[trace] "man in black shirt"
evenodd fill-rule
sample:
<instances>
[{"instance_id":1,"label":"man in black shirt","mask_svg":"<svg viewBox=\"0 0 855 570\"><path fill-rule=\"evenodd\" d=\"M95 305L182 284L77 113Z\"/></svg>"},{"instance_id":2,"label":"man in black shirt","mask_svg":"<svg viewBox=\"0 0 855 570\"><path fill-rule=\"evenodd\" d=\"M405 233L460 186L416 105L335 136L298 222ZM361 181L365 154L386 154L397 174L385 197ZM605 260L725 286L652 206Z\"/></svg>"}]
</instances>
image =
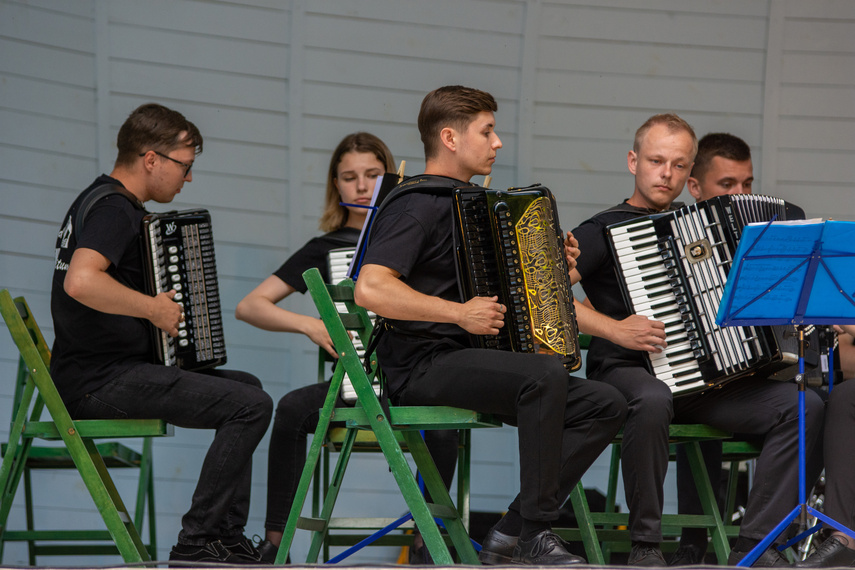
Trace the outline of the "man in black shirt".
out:
<instances>
[{"instance_id":1,"label":"man in black shirt","mask_svg":"<svg viewBox=\"0 0 855 570\"><path fill-rule=\"evenodd\" d=\"M472 176L490 174L501 141L494 131L496 102L488 93L460 86L447 86L429 93L422 102L418 122L426 159L425 175L436 181L395 199L393 190L377 216L356 288L356 302L388 319L388 326L378 346L378 358L387 376L393 400L404 405L448 405L494 414L519 427L520 492L503 518L487 535L479 558L486 564L510 563L558 565L578 563L584 560L568 552L562 540L551 531L551 522L558 518L559 508L581 476L613 438L624 419L626 404L618 392L608 385L570 377L558 358L550 356L474 348L469 335L497 334L507 309L496 298L476 297L467 301L461 300L456 273L450 187L468 185Z\"/></svg>"},{"instance_id":2,"label":"man in black shirt","mask_svg":"<svg viewBox=\"0 0 855 570\"><path fill-rule=\"evenodd\" d=\"M589 219L572 232L578 240L581 253L571 274L574 283L580 280L595 310L577 302L579 329L595 336L588 351L587 376L617 387L630 403L622 447L622 470L630 516L630 532L633 545L628 564L634 566L666 566L660 550L663 485L668 462L668 427L671 421L707 424L728 431L762 436L764 443L739 535L729 561L734 566L785 517L798 501L798 399L795 385L755 378L730 382L715 390L673 398L669 387L648 371L642 353L659 353L667 346L664 322L629 313L624 304L605 230L611 224L680 207L674 201L685 187L697 150L697 140L691 127L678 116L669 114L652 116L637 130L633 148L628 154L628 166L636 181L632 196L626 201ZM806 392L806 443L810 454L821 431L824 404L814 392ZM755 566L789 566L775 549L769 549L755 562Z\"/></svg>"},{"instance_id":3,"label":"man in black shirt","mask_svg":"<svg viewBox=\"0 0 855 570\"><path fill-rule=\"evenodd\" d=\"M743 139L728 133L709 133L698 141L698 150L687 184L687 189L698 202L719 196L751 193L754 179L750 147ZM693 480L684 446L679 445L676 452L678 512L682 514L703 514L702 506ZM685 566L702 562L707 546L707 534L704 528L683 527L681 535L680 546L668 562L670 566ZM722 443L718 440L700 442L700 446L713 489L718 490L721 477Z\"/></svg>"},{"instance_id":4,"label":"man in black shirt","mask_svg":"<svg viewBox=\"0 0 855 570\"><path fill-rule=\"evenodd\" d=\"M272 413L272 401L255 376L239 371L215 370L198 373L150 363L153 352L150 337L151 324L175 337L184 318L175 290L149 297L144 292L144 268L140 244L141 221L146 212L142 204L150 200L168 204L192 177L191 169L203 143L198 129L181 114L157 104L146 104L133 111L119 131L117 160L110 176L102 175L74 201L58 234L51 303L56 336L52 351L51 372L61 396L74 419L161 419L181 427L217 430L205 460L189 511L184 515L178 541L170 553L170 560L221 562L250 565L260 559L255 548L243 533L249 510L252 454L268 427Z\"/></svg>"}]
</instances>

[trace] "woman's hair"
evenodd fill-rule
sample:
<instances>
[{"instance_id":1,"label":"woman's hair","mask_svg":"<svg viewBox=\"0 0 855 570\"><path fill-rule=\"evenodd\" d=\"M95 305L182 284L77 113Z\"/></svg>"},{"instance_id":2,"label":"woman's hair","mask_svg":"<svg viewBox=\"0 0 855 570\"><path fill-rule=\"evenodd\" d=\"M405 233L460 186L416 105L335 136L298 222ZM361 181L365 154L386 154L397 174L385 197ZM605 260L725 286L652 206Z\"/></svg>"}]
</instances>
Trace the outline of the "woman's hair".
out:
<instances>
[{"instance_id":1,"label":"woman's hair","mask_svg":"<svg viewBox=\"0 0 855 570\"><path fill-rule=\"evenodd\" d=\"M394 172L396 168L393 155L384 142L376 136L366 132L357 132L346 136L337 146L331 157L328 173L324 208L320 219L319 226L322 231L328 232L340 229L347 222L348 210L340 204L341 198L335 183L342 157L349 152L372 153L384 166L386 172Z\"/></svg>"}]
</instances>

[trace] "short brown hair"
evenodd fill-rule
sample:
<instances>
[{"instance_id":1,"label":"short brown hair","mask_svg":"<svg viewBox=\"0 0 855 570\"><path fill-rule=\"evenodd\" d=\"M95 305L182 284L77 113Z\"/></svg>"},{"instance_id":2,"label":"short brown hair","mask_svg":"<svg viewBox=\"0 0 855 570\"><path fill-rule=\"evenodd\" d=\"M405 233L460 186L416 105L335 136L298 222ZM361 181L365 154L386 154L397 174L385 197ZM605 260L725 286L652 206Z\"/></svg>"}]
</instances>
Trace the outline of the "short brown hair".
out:
<instances>
[{"instance_id":1,"label":"short brown hair","mask_svg":"<svg viewBox=\"0 0 855 570\"><path fill-rule=\"evenodd\" d=\"M439 88L427 94L422 102L418 118L418 126L423 144L426 159L433 158L439 150L439 132L446 127L450 127L463 132L478 113L486 111L491 112L497 112L497 103L491 94L477 89L456 85Z\"/></svg>"},{"instance_id":2,"label":"short brown hair","mask_svg":"<svg viewBox=\"0 0 855 570\"><path fill-rule=\"evenodd\" d=\"M328 172L326 188L324 209L319 224L320 229L325 232L333 231L341 228L347 222L348 210L340 204L341 198L335 183L337 176L337 169L344 155L350 152L371 153L384 165L386 172L395 172L395 161L391 152L385 143L375 135L365 132L356 132L348 135L341 140L331 156Z\"/></svg>"},{"instance_id":3,"label":"short brown hair","mask_svg":"<svg viewBox=\"0 0 855 570\"><path fill-rule=\"evenodd\" d=\"M698 150L698 140L694 131L690 124L676 114L670 113L664 113L651 116L645 122L636 132L633 145L633 151L638 153L642 140L649 130L655 125L665 125L670 133L675 133L681 131L685 131L691 135L693 142L693 160Z\"/></svg>"},{"instance_id":4,"label":"short brown hair","mask_svg":"<svg viewBox=\"0 0 855 570\"><path fill-rule=\"evenodd\" d=\"M140 154L153 150L165 153L182 146L195 147L196 156L202 152L203 140L198 128L180 113L155 103L148 103L140 106L131 113L120 128L117 137L118 151L116 165L130 165Z\"/></svg>"},{"instance_id":5,"label":"short brown hair","mask_svg":"<svg viewBox=\"0 0 855 570\"><path fill-rule=\"evenodd\" d=\"M744 140L734 135L727 133L709 133L700 139L698 143L698 149L691 175L694 179L701 180L711 164L713 157L719 157L740 162L751 160L751 153L750 148Z\"/></svg>"}]
</instances>

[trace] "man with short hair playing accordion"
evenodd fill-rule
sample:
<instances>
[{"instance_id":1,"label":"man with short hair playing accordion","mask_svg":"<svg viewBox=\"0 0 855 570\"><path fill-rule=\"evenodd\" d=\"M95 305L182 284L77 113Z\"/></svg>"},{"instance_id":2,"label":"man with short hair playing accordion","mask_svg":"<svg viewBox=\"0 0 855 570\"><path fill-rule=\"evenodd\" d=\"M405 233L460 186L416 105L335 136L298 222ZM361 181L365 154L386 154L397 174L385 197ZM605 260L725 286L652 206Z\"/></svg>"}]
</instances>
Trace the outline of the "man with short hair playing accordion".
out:
<instances>
[{"instance_id":1,"label":"man with short hair playing accordion","mask_svg":"<svg viewBox=\"0 0 855 570\"><path fill-rule=\"evenodd\" d=\"M598 214L573 230L581 251L572 281L580 281L596 311L577 302L577 318L581 332L595 335L588 352L587 377L613 385L623 393L630 405L622 447L622 469L630 516L630 532L633 545L628 564L632 566L666 566L660 550L664 479L668 463L668 426L672 421L703 423L732 432L751 433L764 437L764 445L755 470L755 483L750 492L747 511L729 562L735 565L786 516L798 497L798 401L795 385L760 379L730 382L714 390L673 397L668 385L650 373L645 364L644 353L659 354L667 348L665 322L628 312L615 271L617 265L607 242L606 227L614 223L675 209L673 203L685 187L697 150L697 140L691 126L675 114L654 115L637 131L633 148L628 154L628 167L635 180L633 195L622 204ZM807 449L812 450L821 430L824 404L816 394L808 391L806 401ZM771 548L758 559L754 566L788 566L787 561Z\"/></svg>"},{"instance_id":2,"label":"man with short hair playing accordion","mask_svg":"<svg viewBox=\"0 0 855 570\"><path fill-rule=\"evenodd\" d=\"M175 297L176 289L147 296L140 234L145 202L170 203L186 182L192 181L191 167L202 148L202 138L196 126L177 112L152 102L134 110L118 132L118 156L111 175L102 175L72 203L57 239L56 263L51 294L51 307L56 335L51 358L51 374L73 419L161 419L180 427L215 430L188 512L184 515L178 541L170 553L170 560L247 564L259 561L259 554L243 533L249 512L252 454L267 430L272 413L272 402L255 376L244 372L215 369L198 372L151 363L153 352L150 324L176 338L186 317ZM77 211L89 210L78 220Z\"/></svg>"}]
</instances>

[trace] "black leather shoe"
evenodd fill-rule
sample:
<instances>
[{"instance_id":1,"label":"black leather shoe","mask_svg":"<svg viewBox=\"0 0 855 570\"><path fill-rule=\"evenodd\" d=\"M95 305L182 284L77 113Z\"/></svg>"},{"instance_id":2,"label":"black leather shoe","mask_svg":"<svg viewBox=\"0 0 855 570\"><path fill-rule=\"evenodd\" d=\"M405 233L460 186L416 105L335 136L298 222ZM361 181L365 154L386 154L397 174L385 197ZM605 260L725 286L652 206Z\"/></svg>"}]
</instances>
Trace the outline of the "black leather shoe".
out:
<instances>
[{"instance_id":1,"label":"black leather shoe","mask_svg":"<svg viewBox=\"0 0 855 570\"><path fill-rule=\"evenodd\" d=\"M627 563L628 566L643 567L664 567L668 566L658 545L642 542L638 542L633 544Z\"/></svg>"},{"instance_id":2,"label":"black leather shoe","mask_svg":"<svg viewBox=\"0 0 855 570\"><path fill-rule=\"evenodd\" d=\"M679 547L672 555L668 561L668 566L689 566L702 564L705 553L701 548L693 544L687 544L687 545Z\"/></svg>"},{"instance_id":3,"label":"black leather shoe","mask_svg":"<svg viewBox=\"0 0 855 570\"><path fill-rule=\"evenodd\" d=\"M832 535L819 545L815 553L803 561L797 561L793 566L801 568L855 567L855 550L849 549L841 540Z\"/></svg>"},{"instance_id":4,"label":"black leather shoe","mask_svg":"<svg viewBox=\"0 0 855 570\"><path fill-rule=\"evenodd\" d=\"M275 545L269 540L264 540L258 545L257 549L260 555L260 562L263 564L268 564L272 565L275 561L277 554L278 556L279 547ZM290 555L288 555L286 559L286 564L291 564Z\"/></svg>"},{"instance_id":5,"label":"black leather shoe","mask_svg":"<svg viewBox=\"0 0 855 570\"><path fill-rule=\"evenodd\" d=\"M751 566L756 568L765 567L772 567L776 568L787 567L791 567L790 563L785 559L775 547L769 547ZM741 551L733 549L728 558L728 566L735 566L751 551Z\"/></svg>"},{"instance_id":6,"label":"black leather shoe","mask_svg":"<svg viewBox=\"0 0 855 570\"><path fill-rule=\"evenodd\" d=\"M482 548L479 554L479 559L482 564L489 565L506 565L511 564L513 560L514 550L518 542L518 537L506 535L492 528L483 540Z\"/></svg>"},{"instance_id":7,"label":"black leather shoe","mask_svg":"<svg viewBox=\"0 0 855 570\"><path fill-rule=\"evenodd\" d=\"M586 563L585 559L569 552L565 547L564 541L550 530L543 530L528 541L519 540L514 550L512 563L517 564L547 566L545 565L561 565L582 564Z\"/></svg>"}]
</instances>

